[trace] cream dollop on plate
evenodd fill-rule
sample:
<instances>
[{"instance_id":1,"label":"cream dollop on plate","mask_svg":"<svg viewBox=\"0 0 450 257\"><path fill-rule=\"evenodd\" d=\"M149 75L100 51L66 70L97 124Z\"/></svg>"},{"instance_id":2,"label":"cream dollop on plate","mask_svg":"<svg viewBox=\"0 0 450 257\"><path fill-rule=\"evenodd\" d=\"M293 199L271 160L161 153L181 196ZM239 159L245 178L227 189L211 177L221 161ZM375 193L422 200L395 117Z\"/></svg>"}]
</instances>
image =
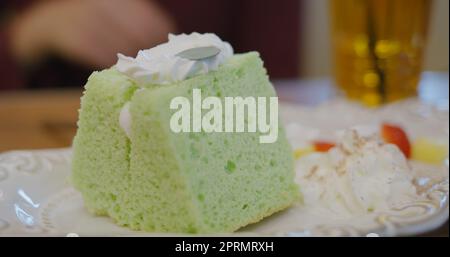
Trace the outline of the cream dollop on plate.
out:
<instances>
[{"instance_id":1,"label":"cream dollop on plate","mask_svg":"<svg viewBox=\"0 0 450 257\"><path fill-rule=\"evenodd\" d=\"M384 143L375 135L368 137L361 137L356 130L347 130L341 137L337 146L326 153L316 153L303 157L297 161L297 175L296 180L300 185L306 206L330 212L338 217L347 218L355 215L369 213L399 207L417 197L416 189L413 183L413 176L407 160L398 148L394 145Z\"/></svg>"}]
</instances>

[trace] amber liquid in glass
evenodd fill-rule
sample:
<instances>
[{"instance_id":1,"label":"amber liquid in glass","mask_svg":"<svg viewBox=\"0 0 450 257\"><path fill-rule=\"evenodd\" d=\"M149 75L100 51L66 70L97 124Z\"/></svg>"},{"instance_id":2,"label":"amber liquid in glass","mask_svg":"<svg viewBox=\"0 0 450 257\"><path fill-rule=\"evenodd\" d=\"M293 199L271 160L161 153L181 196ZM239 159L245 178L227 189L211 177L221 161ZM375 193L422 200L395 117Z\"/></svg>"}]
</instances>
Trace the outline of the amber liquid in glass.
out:
<instances>
[{"instance_id":1,"label":"amber liquid in glass","mask_svg":"<svg viewBox=\"0 0 450 257\"><path fill-rule=\"evenodd\" d=\"M334 54L335 78L337 84L349 98L360 101L370 106L377 106L383 103L390 102L415 95L420 76L424 49L426 41L431 0L331 0L330 10L331 14L332 42Z\"/></svg>"}]
</instances>

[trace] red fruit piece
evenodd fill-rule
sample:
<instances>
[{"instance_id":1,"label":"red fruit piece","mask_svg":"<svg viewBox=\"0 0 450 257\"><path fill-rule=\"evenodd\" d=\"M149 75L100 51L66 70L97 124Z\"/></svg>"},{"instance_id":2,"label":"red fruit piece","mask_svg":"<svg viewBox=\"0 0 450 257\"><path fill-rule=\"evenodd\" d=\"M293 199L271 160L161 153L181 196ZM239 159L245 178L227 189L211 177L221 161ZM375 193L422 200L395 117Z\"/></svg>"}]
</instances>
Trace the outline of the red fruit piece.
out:
<instances>
[{"instance_id":1,"label":"red fruit piece","mask_svg":"<svg viewBox=\"0 0 450 257\"><path fill-rule=\"evenodd\" d=\"M330 149L334 147L335 145L334 143L322 141L314 141L313 143L315 151L320 152L326 152Z\"/></svg>"},{"instance_id":2,"label":"red fruit piece","mask_svg":"<svg viewBox=\"0 0 450 257\"><path fill-rule=\"evenodd\" d=\"M384 123L381 128L381 135L384 141L388 143L395 144L402 151L406 158L410 158L411 154L411 147L410 142L407 135L404 130L400 127L395 125Z\"/></svg>"}]
</instances>

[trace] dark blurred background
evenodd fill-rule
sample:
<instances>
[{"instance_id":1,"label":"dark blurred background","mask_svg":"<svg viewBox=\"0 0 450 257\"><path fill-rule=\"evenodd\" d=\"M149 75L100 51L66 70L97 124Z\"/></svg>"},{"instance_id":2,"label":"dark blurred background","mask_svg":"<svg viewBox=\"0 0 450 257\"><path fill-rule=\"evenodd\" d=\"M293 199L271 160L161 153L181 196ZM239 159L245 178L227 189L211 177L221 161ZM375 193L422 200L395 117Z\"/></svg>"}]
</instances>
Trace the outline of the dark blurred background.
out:
<instances>
[{"instance_id":1,"label":"dark blurred background","mask_svg":"<svg viewBox=\"0 0 450 257\"><path fill-rule=\"evenodd\" d=\"M0 33L0 69L2 73L0 80L0 89L41 88L58 87L81 87L91 72L111 66L116 62L116 53L120 52L134 57L139 49L146 49L166 41L168 33L213 32L223 39L230 42L236 52L259 51L272 78L290 78L299 76L300 66L299 61L300 41L300 17L303 1L293 0L276 1L242 0L158 0L39 0L1 0L0 5L1 28Z\"/></svg>"},{"instance_id":2,"label":"dark blurred background","mask_svg":"<svg viewBox=\"0 0 450 257\"><path fill-rule=\"evenodd\" d=\"M255 50L260 52L272 79L323 77L330 77L331 69L328 0L213 0L42 0L0 0L0 93L5 90L44 88L82 87L90 73L113 65L116 61L116 53L120 52L133 57L138 50L152 47L167 40L167 33L213 32L232 44L236 52ZM430 23L429 38L425 57L424 70L448 71L448 16L448 0L434 0Z\"/></svg>"}]
</instances>

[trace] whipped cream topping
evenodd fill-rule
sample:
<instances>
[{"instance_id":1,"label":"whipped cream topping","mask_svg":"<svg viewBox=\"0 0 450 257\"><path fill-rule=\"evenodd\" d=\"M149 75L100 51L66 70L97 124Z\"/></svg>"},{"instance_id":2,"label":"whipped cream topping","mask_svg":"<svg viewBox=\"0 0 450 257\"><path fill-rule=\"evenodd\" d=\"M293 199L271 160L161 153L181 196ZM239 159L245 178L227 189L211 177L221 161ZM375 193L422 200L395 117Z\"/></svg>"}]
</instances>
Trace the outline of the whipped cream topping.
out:
<instances>
[{"instance_id":1,"label":"whipped cream topping","mask_svg":"<svg viewBox=\"0 0 450 257\"><path fill-rule=\"evenodd\" d=\"M134 79L139 84L167 84L179 81L201 74L205 74L211 71L217 70L220 65L233 55L233 50L230 44L221 40L217 35L209 33L201 34L195 32L188 35L184 34L177 35L169 34L168 42L146 50L139 51L136 58L128 57L118 53L118 61L115 67L119 71ZM190 60L176 55L189 49L200 47L211 47L211 46L221 50L218 54L210 57L198 60Z\"/></svg>"},{"instance_id":2,"label":"whipped cream topping","mask_svg":"<svg viewBox=\"0 0 450 257\"><path fill-rule=\"evenodd\" d=\"M122 108L119 115L119 124L127 136L129 138L130 138L131 132L131 119L130 106L130 102L127 102Z\"/></svg>"},{"instance_id":3,"label":"whipped cream topping","mask_svg":"<svg viewBox=\"0 0 450 257\"><path fill-rule=\"evenodd\" d=\"M337 217L348 218L356 215L399 207L413 199L417 194L413 181L412 173L407 161L404 156L396 146L384 143L374 135L370 137L361 137L354 129L343 133L340 143L327 153L317 153L306 156L297 161L297 174L296 181L300 185L304 198L305 205L331 212Z\"/></svg>"}]
</instances>

